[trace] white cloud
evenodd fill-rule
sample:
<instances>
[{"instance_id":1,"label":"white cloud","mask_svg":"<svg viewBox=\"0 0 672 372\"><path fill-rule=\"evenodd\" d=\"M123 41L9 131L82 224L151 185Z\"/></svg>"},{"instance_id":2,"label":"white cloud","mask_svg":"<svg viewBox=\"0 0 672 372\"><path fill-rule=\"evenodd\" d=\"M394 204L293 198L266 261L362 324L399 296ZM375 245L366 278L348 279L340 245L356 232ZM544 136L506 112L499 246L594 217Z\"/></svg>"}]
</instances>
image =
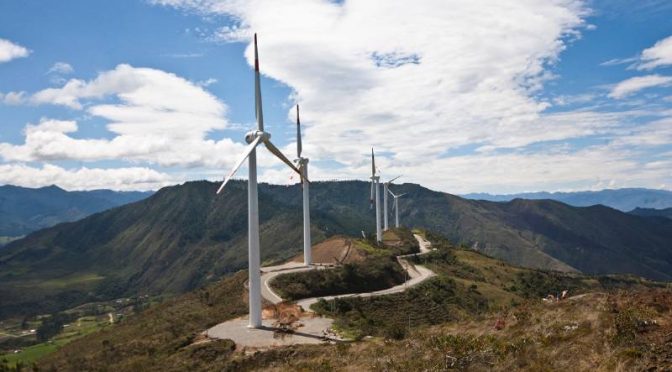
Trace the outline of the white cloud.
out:
<instances>
[{"instance_id":1,"label":"white cloud","mask_svg":"<svg viewBox=\"0 0 672 372\"><path fill-rule=\"evenodd\" d=\"M609 94L610 98L620 99L644 89L653 87L670 85L672 82L672 76L663 76L655 74L657 75L650 75L630 78L619 83L613 88Z\"/></svg>"},{"instance_id":2,"label":"white cloud","mask_svg":"<svg viewBox=\"0 0 672 372\"><path fill-rule=\"evenodd\" d=\"M55 184L67 190L88 190L99 189L130 190L153 190L179 182L167 174L158 172L152 169L139 167L108 169L93 169L84 167L76 169L65 169L54 165L46 164L41 167L33 167L22 164L0 164L0 184L9 184L27 187L38 187Z\"/></svg>"},{"instance_id":3,"label":"white cloud","mask_svg":"<svg viewBox=\"0 0 672 372\"><path fill-rule=\"evenodd\" d=\"M55 64L51 66L49 70L48 69L47 74L60 74L64 75L71 74L74 72L74 68L69 64L64 62L56 62Z\"/></svg>"},{"instance_id":4,"label":"white cloud","mask_svg":"<svg viewBox=\"0 0 672 372\"><path fill-rule=\"evenodd\" d=\"M98 77L88 82L75 79L68 81L63 87L46 89L32 95L28 100L35 104L53 104L66 106L76 110L85 109L88 114L108 121L107 128L113 138L78 138L70 135L78 129L77 122L42 119L39 124L26 126L24 145L0 143L0 156L7 161L31 161L74 160L81 161L122 160L167 166L192 167L229 167L244 146L229 139L217 141L206 138L210 132L227 128L226 106L215 97L200 87L176 75L153 69L119 65L113 70L101 73ZM117 103L99 102L109 98L115 98Z\"/></svg>"},{"instance_id":5,"label":"white cloud","mask_svg":"<svg viewBox=\"0 0 672 372\"><path fill-rule=\"evenodd\" d=\"M24 47L14 43L8 40L0 38L0 63L8 62L14 59L19 58L27 57L30 53L30 51Z\"/></svg>"},{"instance_id":6,"label":"white cloud","mask_svg":"<svg viewBox=\"0 0 672 372\"><path fill-rule=\"evenodd\" d=\"M658 67L672 65L672 35L659 41L653 46L647 49L643 50L640 57L641 61L637 66L637 69L642 70L649 70Z\"/></svg>"},{"instance_id":7,"label":"white cloud","mask_svg":"<svg viewBox=\"0 0 672 372\"><path fill-rule=\"evenodd\" d=\"M8 105L19 105L25 103L25 97L26 93L22 91L20 92L9 92L3 95L5 96L0 95L0 101Z\"/></svg>"},{"instance_id":8,"label":"white cloud","mask_svg":"<svg viewBox=\"0 0 672 372\"><path fill-rule=\"evenodd\" d=\"M304 108L307 149L313 158L336 159L349 165L361 159L366 149L373 145L397 158L417 161L458 146L477 141L505 147L511 144L502 139L515 137L520 146L556 134L544 129L540 114L547 105L534 99L533 93L550 75L544 66L555 61L565 46L561 39L583 24L581 3L573 1L529 1L525 3L441 1L421 1L410 6L403 1L333 3L303 0L299 1L262 1L255 3L228 1L163 1L159 3L182 7L197 7L199 11L227 13L240 19L240 27L230 26L233 34L219 33L226 41L237 40L254 30L260 34L261 72L289 85ZM412 56L413 63L378 66L376 56ZM409 145L410 127L422 146ZM252 51L248 46L246 56L251 65Z\"/></svg>"},{"instance_id":9,"label":"white cloud","mask_svg":"<svg viewBox=\"0 0 672 372\"><path fill-rule=\"evenodd\" d=\"M583 19L589 12L581 1L563 0L530 0L525 2L430 0L412 2L383 0L334 2L306 0L260 0L256 2L203 0L156 0L152 2L207 14L227 14L239 22L221 27L213 36L225 42L250 42L251 33L258 32L262 73L291 87L294 91L290 98L301 103L305 154L313 159L311 169L312 179L363 179L369 174L368 151L373 145L379 155L378 161L385 174L405 174L405 179L445 191L461 192L479 190L557 189L573 185L588 187L601 180L624 180L658 185L666 175L645 171L631 149L610 144L628 132L621 129L645 113L580 110L548 114L549 104L536 95L546 81L554 78L552 67L570 40L576 40L585 24ZM261 179L287 184L290 172L275 169L262 171ZM589 94L558 98L554 104L589 104L596 97ZM626 84L614 92L623 96L635 91ZM476 147L478 151L460 156L463 146ZM250 43L244 55L252 66L252 49ZM575 145L573 139L587 138L589 145ZM287 144L285 151L293 151L294 144Z\"/></svg>"},{"instance_id":10,"label":"white cloud","mask_svg":"<svg viewBox=\"0 0 672 372\"><path fill-rule=\"evenodd\" d=\"M203 81L196 82L196 85L203 87L207 87L218 82L218 80L213 78L210 78Z\"/></svg>"}]
</instances>

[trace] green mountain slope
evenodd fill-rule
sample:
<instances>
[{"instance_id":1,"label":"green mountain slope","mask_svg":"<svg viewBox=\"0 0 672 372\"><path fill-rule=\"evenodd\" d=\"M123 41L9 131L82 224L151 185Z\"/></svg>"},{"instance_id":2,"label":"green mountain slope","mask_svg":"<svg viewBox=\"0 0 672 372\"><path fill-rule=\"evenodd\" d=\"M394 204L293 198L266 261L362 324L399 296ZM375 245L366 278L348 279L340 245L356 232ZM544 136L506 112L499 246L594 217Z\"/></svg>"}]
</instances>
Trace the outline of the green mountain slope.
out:
<instances>
[{"instance_id":1,"label":"green mountain slope","mask_svg":"<svg viewBox=\"0 0 672 372\"><path fill-rule=\"evenodd\" d=\"M54 186L33 189L8 185L0 186L0 236L11 237L21 236L34 231L55 225L62 222L68 222L77 220L97 212L146 198L152 192L117 192L109 190L77 191L69 192Z\"/></svg>"},{"instance_id":2,"label":"green mountain slope","mask_svg":"<svg viewBox=\"0 0 672 372\"><path fill-rule=\"evenodd\" d=\"M636 208L628 213L639 216L652 217L663 217L667 218L672 219L672 208L661 209L645 208Z\"/></svg>"},{"instance_id":3,"label":"green mountain slope","mask_svg":"<svg viewBox=\"0 0 672 372\"><path fill-rule=\"evenodd\" d=\"M29 312L44 312L94 299L146 293L181 293L245 267L247 262L247 233L246 183L238 181L231 184L222 195L216 196L216 183L194 182L162 189L148 199L93 215L77 222L63 224L31 234L24 239L11 243L0 252L0 316ZM604 207L577 208L550 201L515 201L504 203L467 200L411 184L394 186L394 191L409 193L400 200L401 223L441 232L455 242L466 244L490 255L519 265L568 271L579 270L588 273L632 273L655 279L672 280L672 221L634 216ZM311 185L313 236L315 243L334 234L359 235L362 230L369 232L374 231L374 218L368 204L369 185L364 182L315 182ZM282 260L299 253L301 249L301 191L299 186L260 185L260 199L262 260Z\"/></svg>"}]
</instances>

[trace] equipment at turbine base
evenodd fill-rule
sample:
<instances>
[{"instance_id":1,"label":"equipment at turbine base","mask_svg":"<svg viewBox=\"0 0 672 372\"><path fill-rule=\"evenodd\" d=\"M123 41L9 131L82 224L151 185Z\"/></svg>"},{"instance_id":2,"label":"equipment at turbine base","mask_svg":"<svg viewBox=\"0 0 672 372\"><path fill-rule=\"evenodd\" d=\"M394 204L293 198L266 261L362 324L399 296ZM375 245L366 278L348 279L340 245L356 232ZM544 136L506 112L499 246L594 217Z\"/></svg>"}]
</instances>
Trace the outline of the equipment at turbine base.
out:
<instances>
[{"instance_id":1,"label":"equipment at turbine base","mask_svg":"<svg viewBox=\"0 0 672 372\"><path fill-rule=\"evenodd\" d=\"M387 191L392 195L393 199L393 209L395 212L395 227L400 227L399 218L399 212L398 199L403 196L407 193L403 193L398 195L395 194L390 190Z\"/></svg>"},{"instance_id":2,"label":"equipment at turbine base","mask_svg":"<svg viewBox=\"0 0 672 372\"><path fill-rule=\"evenodd\" d=\"M310 216L308 170L309 158L302 158L302 146L299 111L299 106L298 103L296 107L297 117L296 123L297 127L297 158L295 161L301 173L303 192L303 222L304 252L304 264L308 266L312 265L312 254L310 224Z\"/></svg>"},{"instance_id":3,"label":"equipment at turbine base","mask_svg":"<svg viewBox=\"0 0 672 372\"><path fill-rule=\"evenodd\" d=\"M255 33L254 38L255 68L255 114L257 122L257 130L251 131L244 136L248 145L242 155L235 164L232 170L226 177L217 192L218 195L247 158L248 162L248 243L249 277L248 283L249 293L249 327L258 328L262 327L261 304L260 259L259 226L257 168L256 147L262 142L268 150L299 174L304 179L302 172L294 166L292 162L284 156L276 146L270 142L271 135L263 131L263 114L261 98L259 65L257 43L257 37Z\"/></svg>"},{"instance_id":4,"label":"equipment at turbine base","mask_svg":"<svg viewBox=\"0 0 672 372\"><path fill-rule=\"evenodd\" d=\"M389 229L388 220L388 199L389 185L397 179L401 177L402 176L398 176L388 181L383 184L384 189L383 194L384 216L384 228L383 226L384 231L388 230Z\"/></svg>"},{"instance_id":5,"label":"equipment at turbine base","mask_svg":"<svg viewBox=\"0 0 672 372\"><path fill-rule=\"evenodd\" d=\"M371 151L372 163L371 190L371 195L370 204L371 208L374 204L374 199L375 197L376 219L376 241L380 243L382 240L381 213L380 198L380 187L379 183L380 177L376 173L375 161L375 157L373 147Z\"/></svg>"}]
</instances>

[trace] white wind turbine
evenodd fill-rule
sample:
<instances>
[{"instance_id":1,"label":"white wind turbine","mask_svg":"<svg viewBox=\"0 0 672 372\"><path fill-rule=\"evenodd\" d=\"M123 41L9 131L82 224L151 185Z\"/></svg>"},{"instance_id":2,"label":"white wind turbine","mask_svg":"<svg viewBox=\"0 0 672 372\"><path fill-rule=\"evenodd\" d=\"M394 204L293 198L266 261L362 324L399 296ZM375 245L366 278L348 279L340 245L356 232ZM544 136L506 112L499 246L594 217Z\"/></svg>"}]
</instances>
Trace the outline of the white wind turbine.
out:
<instances>
[{"instance_id":1,"label":"white wind turbine","mask_svg":"<svg viewBox=\"0 0 672 372\"><path fill-rule=\"evenodd\" d=\"M403 196L407 194L405 193L404 193L397 195L392 192L393 191L388 190L388 191L392 196L394 200L393 201L393 209L395 212L395 227L399 229L400 224L399 223L399 212L398 199Z\"/></svg>"},{"instance_id":2,"label":"white wind turbine","mask_svg":"<svg viewBox=\"0 0 672 372\"><path fill-rule=\"evenodd\" d=\"M373 147L371 152L372 160L372 165L371 188L371 194L370 207L373 207L374 203L373 202L375 196L376 220L376 238L377 242L382 242L381 215L380 201L379 190L379 183L380 177L376 174L375 159Z\"/></svg>"},{"instance_id":3,"label":"white wind turbine","mask_svg":"<svg viewBox=\"0 0 672 372\"><path fill-rule=\"evenodd\" d=\"M249 327L258 328L262 326L261 307L260 262L259 225L256 148L262 141L267 149L295 171L302 174L270 141L270 133L264 132L260 82L259 62L258 58L257 37L255 33L254 38L255 68L255 114L257 122L257 130L251 131L245 135L245 139L248 144L244 152L224 181L217 191L218 195L247 158L249 171L248 184L248 247L249 269Z\"/></svg>"},{"instance_id":4,"label":"white wind turbine","mask_svg":"<svg viewBox=\"0 0 672 372\"><path fill-rule=\"evenodd\" d=\"M308 165L309 159L301 156L302 152L302 147L300 123L299 110L299 105L297 104L296 109L297 117L296 121L297 127L297 157L296 162L300 171L302 172L303 200L303 224L304 246L304 264L307 266L312 265L311 237L310 228L310 217L309 196Z\"/></svg>"},{"instance_id":5,"label":"white wind turbine","mask_svg":"<svg viewBox=\"0 0 672 372\"><path fill-rule=\"evenodd\" d=\"M384 231L388 230L389 226L388 225L388 196L389 186L392 182L401 177L402 176L398 176L384 183L383 184L383 197L384 201L383 202L384 210L383 215L384 213L384 228L383 226Z\"/></svg>"}]
</instances>

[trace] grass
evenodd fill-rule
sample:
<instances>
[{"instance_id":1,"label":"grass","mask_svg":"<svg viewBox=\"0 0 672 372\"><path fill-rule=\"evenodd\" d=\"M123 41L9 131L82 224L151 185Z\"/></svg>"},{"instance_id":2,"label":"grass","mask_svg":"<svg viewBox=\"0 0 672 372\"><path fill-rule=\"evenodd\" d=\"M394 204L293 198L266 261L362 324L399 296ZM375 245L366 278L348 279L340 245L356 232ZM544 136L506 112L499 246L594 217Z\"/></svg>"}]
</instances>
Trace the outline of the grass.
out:
<instances>
[{"instance_id":1,"label":"grass","mask_svg":"<svg viewBox=\"0 0 672 372\"><path fill-rule=\"evenodd\" d=\"M76 287L90 287L94 285L98 282L104 279L104 277L98 274L92 273L87 273L85 274L77 274L36 282L32 282L24 283L28 286L34 287L33 286L48 290L55 289L60 289Z\"/></svg>"},{"instance_id":2,"label":"grass","mask_svg":"<svg viewBox=\"0 0 672 372\"><path fill-rule=\"evenodd\" d=\"M77 339L97 331L108 325L107 316L98 318L89 316L90 317L83 317L72 323L50 341L34 345L24 348L18 353L9 353L0 355L0 361L7 360L7 366L14 367L19 362L25 366L29 366L45 356L50 354L58 350L65 345Z\"/></svg>"},{"instance_id":3,"label":"grass","mask_svg":"<svg viewBox=\"0 0 672 372\"><path fill-rule=\"evenodd\" d=\"M608 280L562 273L523 269L507 265L479 253L455 247L445 242L431 240L438 251L417 258L418 263L431 267L438 275L403 293L370 298L350 298L315 304L315 310L335 318L335 325L342 333L363 342L296 346L261 351L233 353L234 346L230 340L196 343L201 332L217 323L246 313L244 283L248 273L240 272L215 284L167 301L109 327L74 341L41 359L38 364L41 370L153 370L172 371L325 370L386 370L390 371L459 369L504 371L517 370L571 370L600 371L645 370L667 360L672 362L672 352L664 336L672 333L672 288L645 288L642 282L612 278ZM572 295L584 290L586 296L552 303L541 302L538 291L555 291L569 284L577 285ZM628 290L611 290L622 286Z\"/></svg>"},{"instance_id":4,"label":"grass","mask_svg":"<svg viewBox=\"0 0 672 372\"><path fill-rule=\"evenodd\" d=\"M244 283L247 278L247 272L239 272L218 282L187 294L175 297L135 315L129 316L115 324L65 345L57 352L46 356L38 362L41 369L70 370L168 370L181 371L193 369L207 370L210 365L220 357L226 359L232 348L231 341L214 342L201 345L191 345L196 337L204 330L218 323L247 313L247 306L244 300Z\"/></svg>"}]
</instances>

